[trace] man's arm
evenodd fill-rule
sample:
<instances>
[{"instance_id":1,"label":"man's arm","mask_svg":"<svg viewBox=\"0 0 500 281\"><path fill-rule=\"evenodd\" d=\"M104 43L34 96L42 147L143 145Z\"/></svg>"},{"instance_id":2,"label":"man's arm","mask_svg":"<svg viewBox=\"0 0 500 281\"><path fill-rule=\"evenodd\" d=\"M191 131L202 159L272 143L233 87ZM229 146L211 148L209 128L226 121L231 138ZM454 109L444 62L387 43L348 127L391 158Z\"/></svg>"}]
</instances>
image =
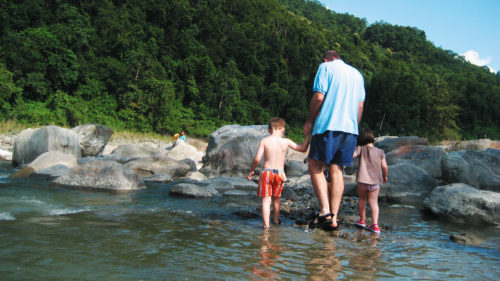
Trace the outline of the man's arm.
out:
<instances>
[{"instance_id":1,"label":"man's arm","mask_svg":"<svg viewBox=\"0 0 500 281\"><path fill-rule=\"evenodd\" d=\"M364 101L360 101L362 102L359 102L358 107L358 125L359 125L361 120L364 107Z\"/></svg>"},{"instance_id":2,"label":"man's arm","mask_svg":"<svg viewBox=\"0 0 500 281\"><path fill-rule=\"evenodd\" d=\"M313 96L311 99L309 109L309 114L307 120L304 125L303 127L304 133L306 136L310 134L311 129L314 122L323 102L325 96L323 93L319 92L314 92Z\"/></svg>"}]
</instances>

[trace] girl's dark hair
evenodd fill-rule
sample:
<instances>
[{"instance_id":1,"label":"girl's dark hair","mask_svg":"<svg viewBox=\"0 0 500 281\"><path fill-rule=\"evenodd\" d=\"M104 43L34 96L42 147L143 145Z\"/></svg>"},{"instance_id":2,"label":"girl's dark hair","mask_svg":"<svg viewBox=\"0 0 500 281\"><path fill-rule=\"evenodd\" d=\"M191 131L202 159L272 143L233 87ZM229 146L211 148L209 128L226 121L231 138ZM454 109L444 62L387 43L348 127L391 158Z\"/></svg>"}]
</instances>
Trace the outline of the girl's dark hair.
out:
<instances>
[{"instance_id":1,"label":"girl's dark hair","mask_svg":"<svg viewBox=\"0 0 500 281\"><path fill-rule=\"evenodd\" d=\"M373 133L370 129L366 128L362 128L359 133L357 141L359 146L363 146L375 142L375 139Z\"/></svg>"}]
</instances>

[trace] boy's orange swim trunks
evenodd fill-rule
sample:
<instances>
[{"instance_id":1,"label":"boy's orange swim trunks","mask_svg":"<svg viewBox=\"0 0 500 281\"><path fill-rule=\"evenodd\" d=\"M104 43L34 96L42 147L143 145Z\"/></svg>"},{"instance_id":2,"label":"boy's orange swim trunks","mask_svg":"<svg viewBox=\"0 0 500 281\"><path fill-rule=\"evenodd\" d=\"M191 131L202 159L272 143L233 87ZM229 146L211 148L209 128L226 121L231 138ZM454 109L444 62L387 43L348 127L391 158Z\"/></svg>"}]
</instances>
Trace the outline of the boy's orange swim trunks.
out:
<instances>
[{"instance_id":1,"label":"boy's orange swim trunks","mask_svg":"<svg viewBox=\"0 0 500 281\"><path fill-rule=\"evenodd\" d=\"M266 197L271 196L276 197L280 197L286 178L285 174L282 170L272 169L263 169L260 174L259 180L258 191L257 195L260 197Z\"/></svg>"}]
</instances>

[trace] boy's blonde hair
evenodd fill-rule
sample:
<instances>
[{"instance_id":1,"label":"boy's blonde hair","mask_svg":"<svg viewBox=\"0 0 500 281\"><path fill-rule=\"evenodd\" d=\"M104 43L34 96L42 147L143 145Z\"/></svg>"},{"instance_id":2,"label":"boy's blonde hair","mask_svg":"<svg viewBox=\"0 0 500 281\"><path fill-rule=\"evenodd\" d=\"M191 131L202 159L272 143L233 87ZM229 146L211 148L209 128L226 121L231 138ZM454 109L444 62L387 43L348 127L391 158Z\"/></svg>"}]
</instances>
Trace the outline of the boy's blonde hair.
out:
<instances>
[{"instance_id":1,"label":"boy's blonde hair","mask_svg":"<svg viewBox=\"0 0 500 281\"><path fill-rule=\"evenodd\" d=\"M279 117L275 117L271 118L268 128L271 130L277 130L283 128L285 128L285 121L283 118Z\"/></svg>"}]
</instances>

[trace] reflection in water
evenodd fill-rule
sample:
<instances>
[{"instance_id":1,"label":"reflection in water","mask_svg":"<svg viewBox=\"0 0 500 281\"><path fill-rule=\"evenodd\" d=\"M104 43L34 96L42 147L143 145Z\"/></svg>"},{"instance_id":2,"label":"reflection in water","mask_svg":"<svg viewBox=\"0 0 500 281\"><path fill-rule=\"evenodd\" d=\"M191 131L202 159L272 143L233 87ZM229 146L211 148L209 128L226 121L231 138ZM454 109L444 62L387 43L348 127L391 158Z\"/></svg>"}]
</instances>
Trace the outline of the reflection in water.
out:
<instances>
[{"instance_id":1,"label":"reflection in water","mask_svg":"<svg viewBox=\"0 0 500 281\"><path fill-rule=\"evenodd\" d=\"M355 273L354 279L372 280L376 279L375 276L377 270L376 267L378 261L380 261L381 251L377 246L378 241L380 237L380 234L369 232L365 233L365 230L361 230L359 234L365 236L366 236L366 249L357 250L353 251L353 256L350 260L349 267L356 270Z\"/></svg>"},{"instance_id":2,"label":"reflection in water","mask_svg":"<svg viewBox=\"0 0 500 281\"><path fill-rule=\"evenodd\" d=\"M270 229L263 229L260 244L259 250L257 254L258 262L251 269L251 273L255 276L252 276L254 280L259 280L259 278L270 279L274 279L279 278L282 270L275 266L280 260L280 255L285 249L281 244L280 238L281 232L279 228L272 228Z\"/></svg>"},{"instance_id":3,"label":"reflection in water","mask_svg":"<svg viewBox=\"0 0 500 281\"><path fill-rule=\"evenodd\" d=\"M313 257L306 263L306 269L309 273L307 280L336 280L342 267L341 263L336 255L337 250L334 239L325 232L321 231L317 231L312 234L320 234L316 237L324 247L314 250L312 254Z\"/></svg>"}]
</instances>

